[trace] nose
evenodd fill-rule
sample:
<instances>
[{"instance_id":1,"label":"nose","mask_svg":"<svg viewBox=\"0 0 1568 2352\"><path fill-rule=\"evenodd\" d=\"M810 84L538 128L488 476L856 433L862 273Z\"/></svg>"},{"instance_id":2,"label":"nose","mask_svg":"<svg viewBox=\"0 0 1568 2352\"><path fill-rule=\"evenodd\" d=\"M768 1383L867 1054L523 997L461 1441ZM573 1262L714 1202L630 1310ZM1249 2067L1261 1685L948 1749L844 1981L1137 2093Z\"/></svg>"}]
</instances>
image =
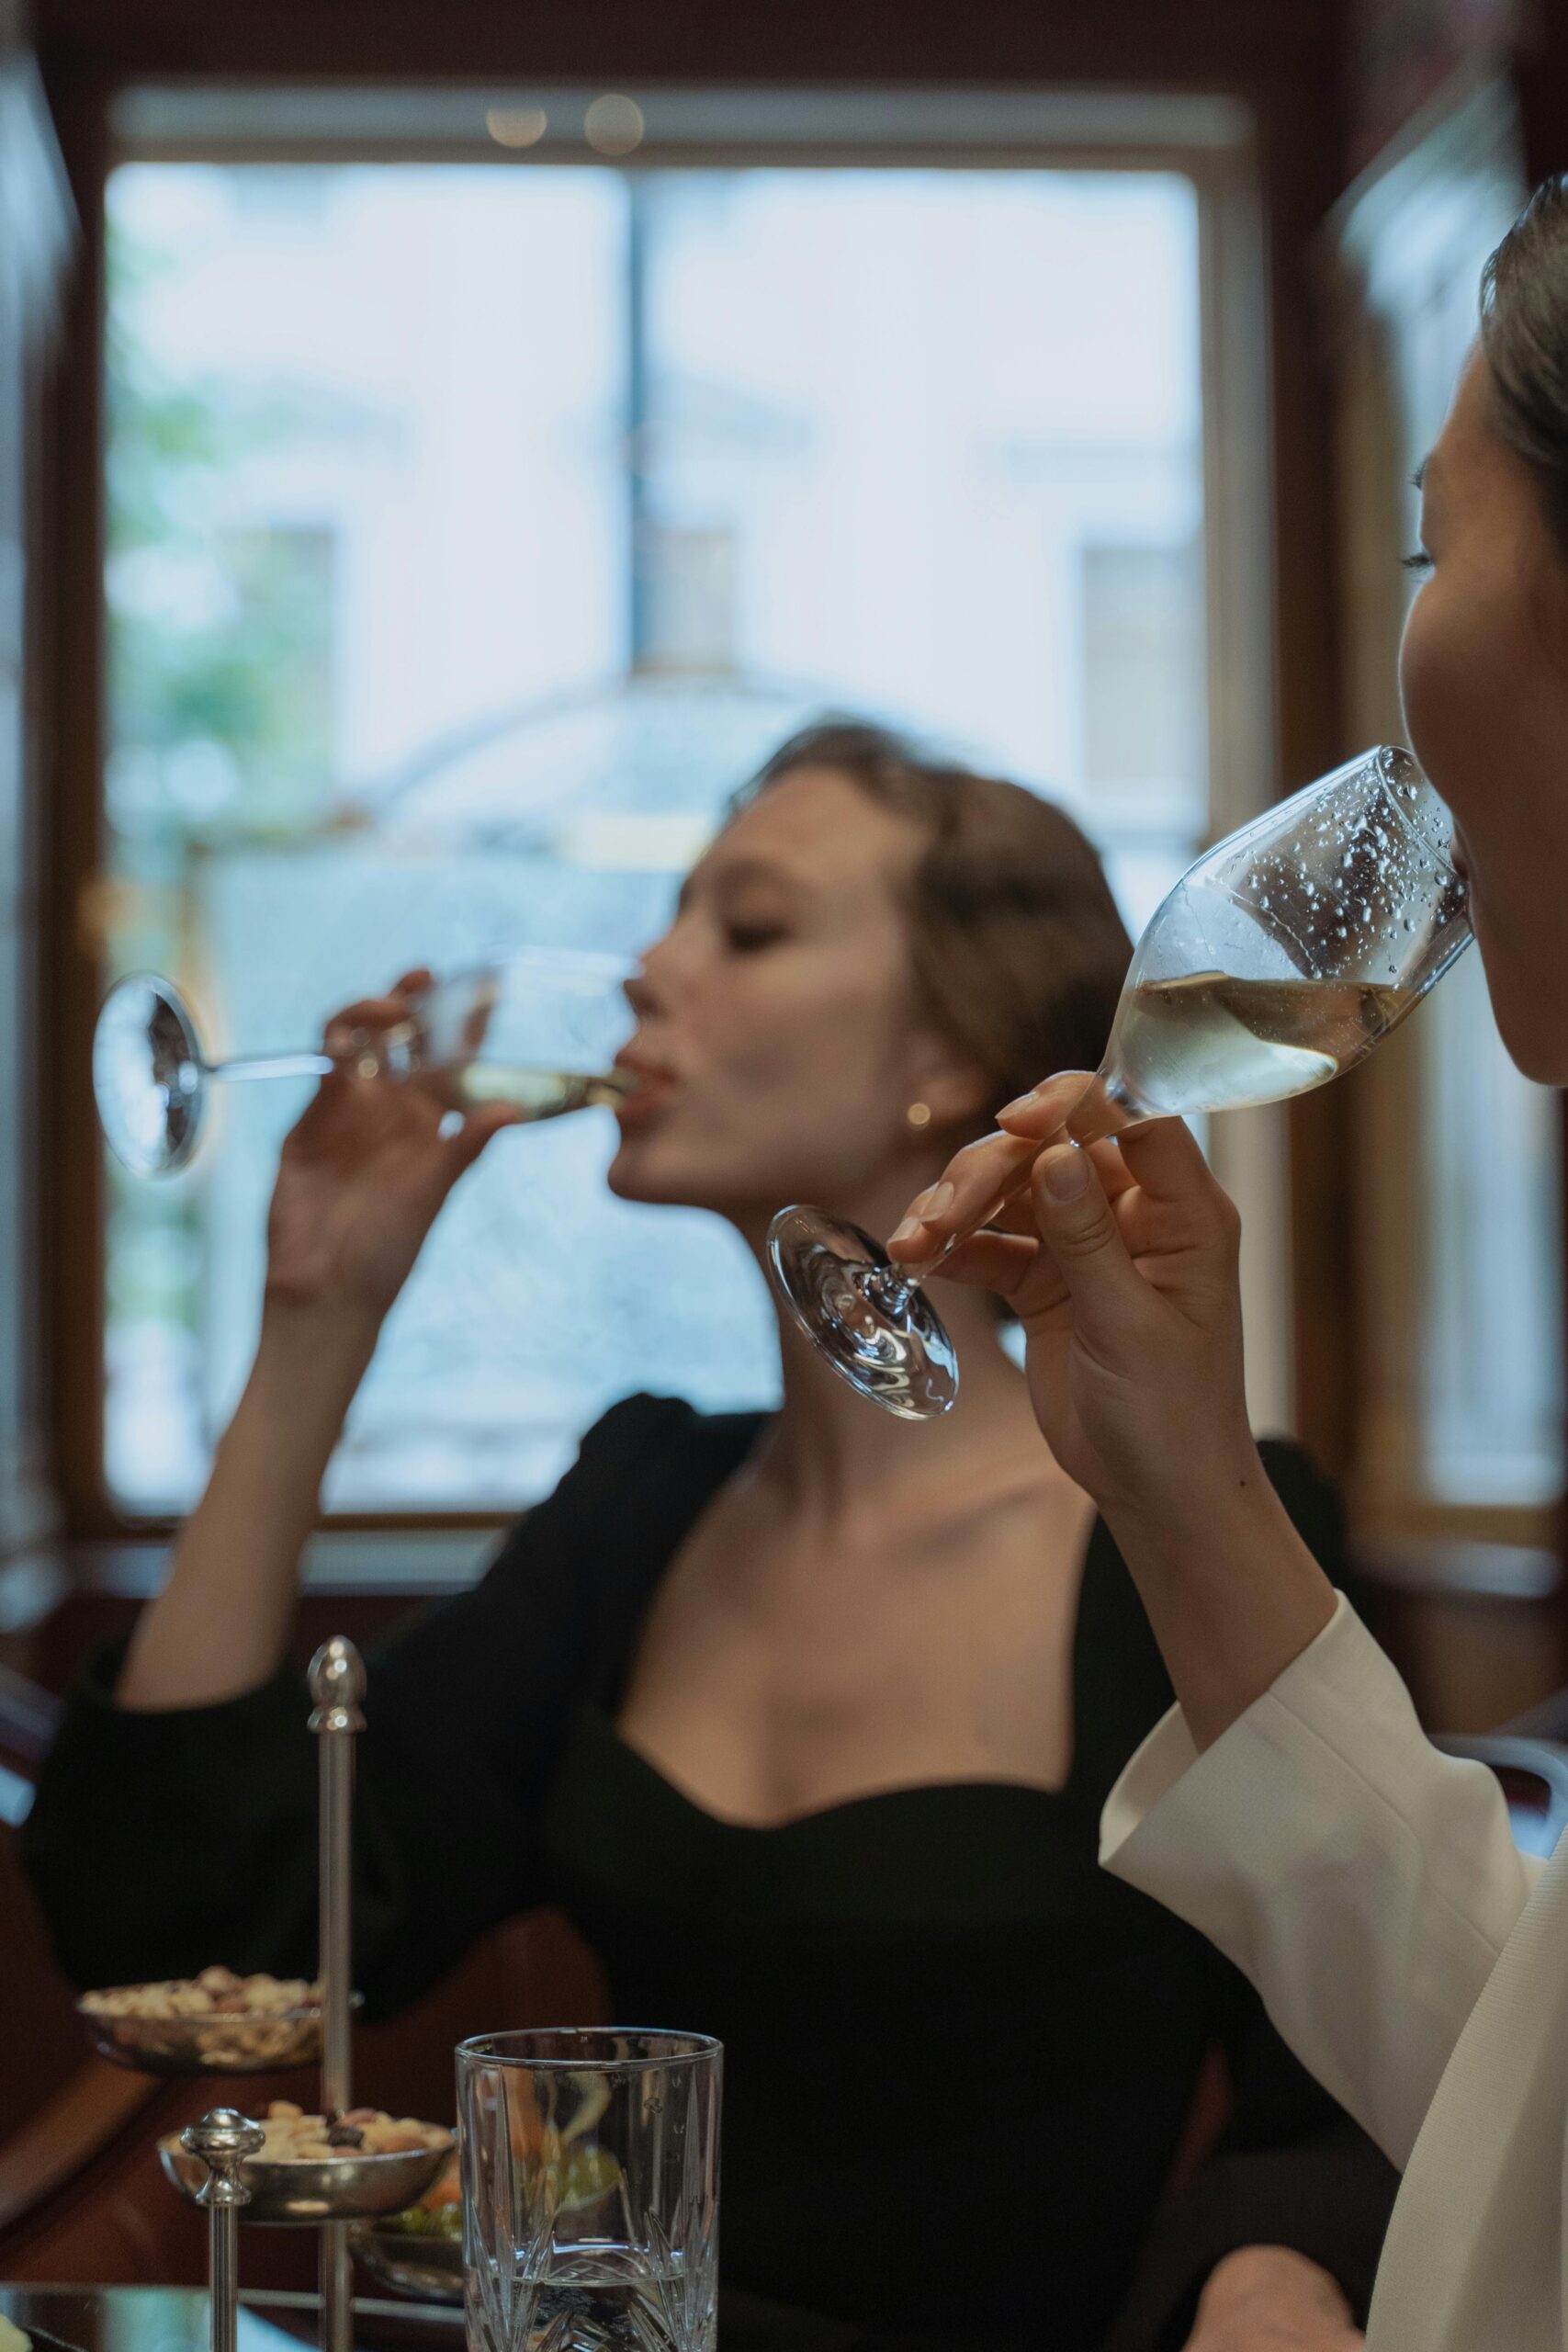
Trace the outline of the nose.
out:
<instances>
[{"instance_id":1,"label":"nose","mask_svg":"<svg viewBox=\"0 0 1568 2352\"><path fill-rule=\"evenodd\" d=\"M623 982L623 991L633 1012L640 1020L646 1018L653 1008L653 996L648 981L647 962L646 956L639 964L637 970Z\"/></svg>"},{"instance_id":2,"label":"nose","mask_svg":"<svg viewBox=\"0 0 1568 2352\"><path fill-rule=\"evenodd\" d=\"M668 972L670 933L666 933L643 953L637 969L623 984L627 1001L640 1022L668 1009L669 1000Z\"/></svg>"}]
</instances>

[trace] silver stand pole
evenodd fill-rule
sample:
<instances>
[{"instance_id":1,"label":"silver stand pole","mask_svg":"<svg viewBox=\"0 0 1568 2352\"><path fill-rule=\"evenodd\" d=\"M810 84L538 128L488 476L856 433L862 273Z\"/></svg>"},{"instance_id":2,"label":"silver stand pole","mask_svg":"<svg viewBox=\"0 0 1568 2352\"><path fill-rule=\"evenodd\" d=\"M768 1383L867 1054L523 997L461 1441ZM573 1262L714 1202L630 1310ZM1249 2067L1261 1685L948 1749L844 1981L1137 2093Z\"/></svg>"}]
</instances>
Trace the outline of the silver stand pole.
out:
<instances>
[{"instance_id":1,"label":"silver stand pole","mask_svg":"<svg viewBox=\"0 0 1568 2352\"><path fill-rule=\"evenodd\" d=\"M265 2139L261 2127L230 2108L214 2109L181 2133L181 2145L190 2154L200 2157L209 2167L209 2176L196 2200L209 2211L209 2352L235 2352L237 2298L237 2212L250 2201L250 2193L238 2177L243 2158L259 2151Z\"/></svg>"},{"instance_id":2,"label":"silver stand pole","mask_svg":"<svg viewBox=\"0 0 1568 2352\"><path fill-rule=\"evenodd\" d=\"M355 1737L364 1727L365 1671L357 1648L344 1637L334 1637L318 1651L309 1670L313 1709L309 1728L320 1737L319 1821L320 1955L323 2013L321 2106L330 2121L353 2106L350 2021L352 1992L352 1829ZM322 2226L321 2252L321 2352L352 2352L352 2261L346 2222L333 2222Z\"/></svg>"}]
</instances>

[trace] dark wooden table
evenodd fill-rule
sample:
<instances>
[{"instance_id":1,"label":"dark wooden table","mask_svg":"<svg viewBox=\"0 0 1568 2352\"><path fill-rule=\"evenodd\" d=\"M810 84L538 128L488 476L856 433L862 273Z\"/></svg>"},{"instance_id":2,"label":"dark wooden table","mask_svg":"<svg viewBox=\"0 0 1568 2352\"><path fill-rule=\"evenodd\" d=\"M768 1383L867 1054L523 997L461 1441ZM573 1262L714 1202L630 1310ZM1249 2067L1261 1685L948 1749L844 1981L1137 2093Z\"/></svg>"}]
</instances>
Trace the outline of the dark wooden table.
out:
<instances>
[{"instance_id":1,"label":"dark wooden table","mask_svg":"<svg viewBox=\"0 0 1568 2352\"><path fill-rule=\"evenodd\" d=\"M63 2344L73 2352L207 2352L209 2337L208 2299L204 2290L124 2285L102 2288L0 2285L0 2313L39 2341L41 2352ZM460 2352L464 2314L458 2307L356 2298L354 2304L356 2352ZM316 2295L260 2290L242 2293L237 2334L238 2352L291 2352L318 2341L320 2305Z\"/></svg>"}]
</instances>

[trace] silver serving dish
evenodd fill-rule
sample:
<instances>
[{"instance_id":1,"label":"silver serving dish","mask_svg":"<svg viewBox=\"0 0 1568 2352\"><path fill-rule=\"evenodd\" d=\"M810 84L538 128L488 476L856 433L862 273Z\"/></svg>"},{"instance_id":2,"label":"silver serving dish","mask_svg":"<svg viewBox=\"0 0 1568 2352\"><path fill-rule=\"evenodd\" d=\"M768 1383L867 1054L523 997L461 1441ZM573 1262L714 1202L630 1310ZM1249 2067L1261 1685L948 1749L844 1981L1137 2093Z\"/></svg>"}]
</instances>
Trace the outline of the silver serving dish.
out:
<instances>
[{"instance_id":1,"label":"silver serving dish","mask_svg":"<svg viewBox=\"0 0 1568 2352\"><path fill-rule=\"evenodd\" d=\"M449 2160L456 2135L448 2132L440 2145L425 2149L365 2154L349 2151L339 2156L315 2161L247 2159L240 2165L238 2177L252 2199L240 2212L243 2222L284 2225L375 2218L400 2211L418 2201ZM209 2177L204 2161L186 2153L173 2135L159 2140L159 2154L167 2177L193 2203Z\"/></svg>"},{"instance_id":2,"label":"silver serving dish","mask_svg":"<svg viewBox=\"0 0 1568 2352\"><path fill-rule=\"evenodd\" d=\"M463 2252L461 2239L389 2231L366 2222L354 2226L350 2237L355 2256L371 2279L397 2292L434 2301L460 2304L463 2299Z\"/></svg>"},{"instance_id":3,"label":"silver serving dish","mask_svg":"<svg viewBox=\"0 0 1568 2352\"><path fill-rule=\"evenodd\" d=\"M256 2075L318 2064L322 2047L322 2013L320 2004L277 2011L215 2012L180 2017L111 2015L93 2010L79 2001L76 2006L97 2053L122 2068L162 2076L209 2075Z\"/></svg>"}]
</instances>

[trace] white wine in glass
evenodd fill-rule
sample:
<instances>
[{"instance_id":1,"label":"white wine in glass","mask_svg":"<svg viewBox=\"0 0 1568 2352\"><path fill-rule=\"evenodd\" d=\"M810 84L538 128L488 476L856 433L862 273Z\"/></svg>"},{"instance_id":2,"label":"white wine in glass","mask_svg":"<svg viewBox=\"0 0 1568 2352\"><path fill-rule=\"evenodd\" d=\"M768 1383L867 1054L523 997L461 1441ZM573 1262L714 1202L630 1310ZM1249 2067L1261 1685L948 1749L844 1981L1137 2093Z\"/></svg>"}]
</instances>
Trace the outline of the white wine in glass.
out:
<instances>
[{"instance_id":1,"label":"white wine in glass","mask_svg":"<svg viewBox=\"0 0 1568 2352\"><path fill-rule=\"evenodd\" d=\"M299 1078L338 1071L415 1082L454 1114L499 1101L517 1108L526 1125L595 1106L612 1107L635 1091L637 1080L613 1062L634 1023L624 989L637 967L611 956L529 948L437 980L411 999L407 1018L390 1028L350 1036L344 1048L209 1059L192 1011L172 980L143 973L117 982L103 1004L95 1034L93 1069L96 1099L105 1136L119 1161L141 1178L168 1174L188 1163L198 1146L212 1083Z\"/></svg>"},{"instance_id":2,"label":"white wine in glass","mask_svg":"<svg viewBox=\"0 0 1568 2352\"><path fill-rule=\"evenodd\" d=\"M1276 1102L1313 1089L1355 1066L1413 1009L1419 993L1404 988L1355 980L1240 979L1215 969L1166 981L1146 979L1122 991L1105 1062L1145 1114L1237 1109Z\"/></svg>"},{"instance_id":3,"label":"white wine in glass","mask_svg":"<svg viewBox=\"0 0 1568 2352\"><path fill-rule=\"evenodd\" d=\"M1406 751L1382 746L1345 764L1217 844L1190 868L1152 917L1134 952L1104 1057L1071 1122L1080 1143L1152 1118L1225 1111L1292 1099L1359 1064L1404 1018L1471 941L1463 884L1452 863L1450 815ZM798 1323L837 1372L862 1394L901 1418L923 1419L949 1410L959 1386L955 1351L921 1284L965 1235L921 1266L892 1266L876 1239L818 1209L789 1206L771 1225L767 1261L776 1287ZM1009 1197L1026 1182L1039 1146L1019 1141Z\"/></svg>"}]
</instances>

